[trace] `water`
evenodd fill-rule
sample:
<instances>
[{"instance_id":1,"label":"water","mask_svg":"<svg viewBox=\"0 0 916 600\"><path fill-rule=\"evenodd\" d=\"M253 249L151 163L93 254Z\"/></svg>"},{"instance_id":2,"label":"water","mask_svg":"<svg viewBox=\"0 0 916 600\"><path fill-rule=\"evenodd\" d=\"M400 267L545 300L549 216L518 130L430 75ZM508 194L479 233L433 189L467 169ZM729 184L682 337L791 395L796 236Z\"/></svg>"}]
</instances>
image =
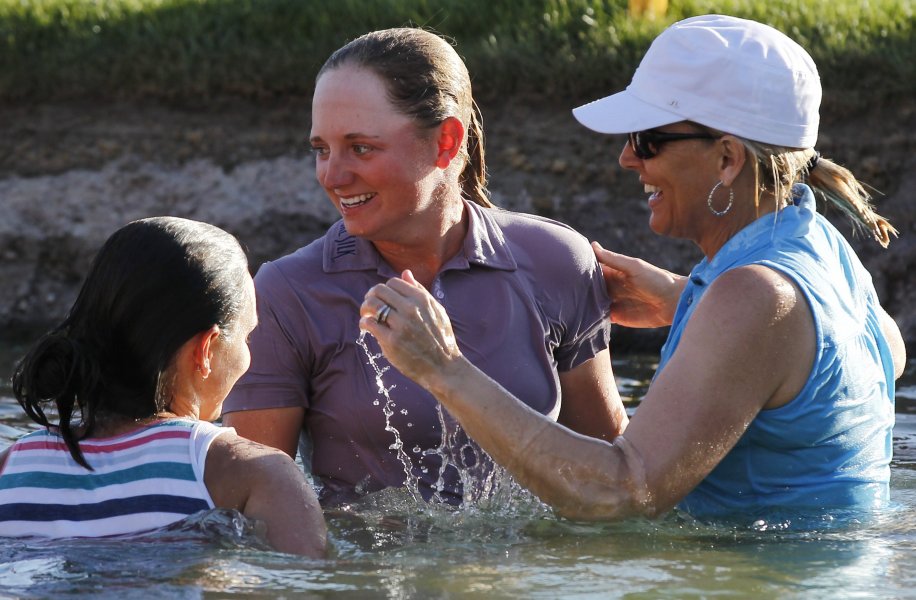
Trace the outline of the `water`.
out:
<instances>
[{"instance_id":1,"label":"water","mask_svg":"<svg viewBox=\"0 0 916 600\"><path fill-rule=\"evenodd\" d=\"M711 526L674 514L656 522L638 519L616 524L595 524L560 520L541 504L516 493L505 503L492 500L459 510L437 505L418 506L410 490L387 490L326 513L333 549L328 560L311 560L269 551L248 522L231 511L215 511L144 538L42 542L5 539L0 547L0 598L92 597L105 599L250 597L255 598L617 598L754 597L822 598L916 598L916 473L916 361L912 361L899 389L891 488L895 507L871 522L837 529L801 532L770 523L766 528ZM614 364L622 394L634 406L654 365L651 357L630 357ZM0 386L0 449L31 428L5 387ZM3 376L22 347L6 342L0 344L0 372Z\"/></svg>"},{"instance_id":2,"label":"water","mask_svg":"<svg viewBox=\"0 0 916 600\"><path fill-rule=\"evenodd\" d=\"M405 474L405 490L413 501L413 509L422 513L435 509L429 504L452 504L443 492L448 486L447 473L453 472L457 474L463 494L462 502L471 506L497 506L505 513L517 511L520 506L526 509L541 504L539 500L522 487L480 447L469 439L458 423L446 410L437 405L437 414L442 434L438 447L424 449L416 445L410 450L414 455L433 456L438 460L431 461L437 465L436 480L432 485L432 493L426 502L420 490L421 478L428 473L429 467L422 464L416 466L405 451L400 431L392 425L391 420L397 405L390 393L396 386L387 386L383 374L391 368L383 358L383 353L371 350L366 340L367 332L361 332L356 342L363 352L368 365L374 370L378 397L371 401L374 406L380 406L385 419L384 430L391 434L393 441L388 449L394 450ZM403 415L409 416L409 411L403 408L398 411ZM408 420L405 427L412 427L412 423Z\"/></svg>"},{"instance_id":3,"label":"water","mask_svg":"<svg viewBox=\"0 0 916 600\"><path fill-rule=\"evenodd\" d=\"M391 423L391 418L394 414L396 406L389 393L395 386L387 387L384 380L384 374L391 366L382 366L377 362L383 355L371 352L365 340L366 333L361 331L357 343L365 353L367 361L374 371L378 394L383 400L373 399L373 405L378 405L382 402L382 411L385 417L385 430L393 435L394 440L388 449L395 450L399 461L402 465L406 475L405 488L415 502L419 502L421 498L416 479L412 474L412 464L404 449L400 433ZM406 409L402 409L402 413L407 414Z\"/></svg>"}]
</instances>

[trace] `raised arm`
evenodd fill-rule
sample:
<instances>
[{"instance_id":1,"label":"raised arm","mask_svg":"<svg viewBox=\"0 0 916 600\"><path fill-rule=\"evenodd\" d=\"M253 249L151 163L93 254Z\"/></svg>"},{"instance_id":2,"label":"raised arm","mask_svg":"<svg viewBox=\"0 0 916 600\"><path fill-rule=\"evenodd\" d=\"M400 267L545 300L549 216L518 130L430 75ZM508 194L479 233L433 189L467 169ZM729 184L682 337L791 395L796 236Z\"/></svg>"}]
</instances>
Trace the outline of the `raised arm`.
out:
<instances>
[{"instance_id":1,"label":"raised arm","mask_svg":"<svg viewBox=\"0 0 916 600\"><path fill-rule=\"evenodd\" d=\"M648 262L604 249L597 242L593 242L592 246L601 267L611 300L610 318L612 322L628 327L643 328L668 326L672 322L678 300L686 284L687 278L656 267Z\"/></svg>"},{"instance_id":2,"label":"raised arm","mask_svg":"<svg viewBox=\"0 0 916 600\"><path fill-rule=\"evenodd\" d=\"M477 442L524 485L564 516L582 519L615 519L637 514L654 516L671 508L696 486L736 443L760 409L790 400L801 386L813 355L813 325L807 307L793 286L768 269L753 267L723 275L708 291L683 335L680 348L653 384L625 432L611 443L581 436L531 410L474 367L459 353L445 311L409 275L370 290L362 309L362 326L375 336L393 365L431 391ZM378 324L372 317L383 302L395 308L385 325Z\"/></svg>"}]
</instances>

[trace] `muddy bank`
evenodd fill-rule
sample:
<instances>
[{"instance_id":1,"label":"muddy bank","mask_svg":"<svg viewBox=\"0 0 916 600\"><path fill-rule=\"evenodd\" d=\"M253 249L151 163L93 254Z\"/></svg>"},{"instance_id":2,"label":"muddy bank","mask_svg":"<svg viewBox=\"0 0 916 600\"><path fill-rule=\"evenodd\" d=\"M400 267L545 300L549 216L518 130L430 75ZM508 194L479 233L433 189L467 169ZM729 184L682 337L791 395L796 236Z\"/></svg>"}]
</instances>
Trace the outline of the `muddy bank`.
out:
<instances>
[{"instance_id":1,"label":"muddy bank","mask_svg":"<svg viewBox=\"0 0 916 600\"><path fill-rule=\"evenodd\" d=\"M247 249L253 270L265 260L291 251L320 235L337 217L314 180L313 160L307 149L308 103L300 98L264 105L224 102L195 107L121 103L98 105L54 105L0 108L0 204L0 330L8 333L42 327L61 317L74 298L93 252L113 230L132 219L166 213L212 222L237 235ZM575 123L566 107L513 105L483 107L493 198L499 206L561 219L602 244L684 273L700 256L690 243L661 238L649 232L643 191L633 176L615 164L622 139L589 133ZM912 99L858 115L837 108L825 114L819 150L848 166L886 195L879 200L879 209L902 233L886 251L870 240L850 237L875 279L882 301L903 329L911 352L916 346L916 222L916 146L911 132L916 120ZM664 332L639 332L617 329L617 348L655 349ZM852 234L850 226L837 218L841 231Z\"/></svg>"}]
</instances>

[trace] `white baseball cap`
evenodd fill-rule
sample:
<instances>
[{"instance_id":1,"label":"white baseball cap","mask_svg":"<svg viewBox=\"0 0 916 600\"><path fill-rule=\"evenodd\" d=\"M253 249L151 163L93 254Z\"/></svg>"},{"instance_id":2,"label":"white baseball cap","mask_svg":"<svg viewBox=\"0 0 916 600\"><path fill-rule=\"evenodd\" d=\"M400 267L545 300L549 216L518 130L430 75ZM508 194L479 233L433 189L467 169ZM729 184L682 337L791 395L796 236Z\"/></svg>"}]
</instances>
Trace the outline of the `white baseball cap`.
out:
<instances>
[{"instance_id":1,"label":"white baseball cap","mask_svg":"<svg viewBox=\"0 0 916 600\"><path fill-rule=\"evenodd\" d=\"M819 107L822 93L819 76L812 58L801 46L776 29L754 21L721 15L704 15L686 19L671 25L654 40L625 90L574 109L573 116L585 126L600 133L627 133L645 130L680 121L687 120L750 140L792 148L812 148L816 143L819 120Z\"/></svg>"}]
</instances>

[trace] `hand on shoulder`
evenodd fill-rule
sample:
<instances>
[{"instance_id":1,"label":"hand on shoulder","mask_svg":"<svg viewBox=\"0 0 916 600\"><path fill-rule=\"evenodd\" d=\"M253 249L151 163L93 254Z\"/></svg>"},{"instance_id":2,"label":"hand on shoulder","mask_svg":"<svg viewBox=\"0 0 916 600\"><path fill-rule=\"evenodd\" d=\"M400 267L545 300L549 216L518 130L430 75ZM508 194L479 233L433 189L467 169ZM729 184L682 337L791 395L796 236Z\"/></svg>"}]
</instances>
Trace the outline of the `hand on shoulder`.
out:
<instances>
[{"instance_id":1,"label":"hand on shoulder","mask_svg":"<svg viewBox=\"0 0 916 600\"><path fill-rule=\"evenodd\" d=\"M679 297L686 283L686 278L655 266L643 260L616 253L605 249L597 242L592 242L592 246L601 267L611 301L610 318L612 322L628 327L645 328L666 326L671 324Z\"/></svg>"}]
</instances>

